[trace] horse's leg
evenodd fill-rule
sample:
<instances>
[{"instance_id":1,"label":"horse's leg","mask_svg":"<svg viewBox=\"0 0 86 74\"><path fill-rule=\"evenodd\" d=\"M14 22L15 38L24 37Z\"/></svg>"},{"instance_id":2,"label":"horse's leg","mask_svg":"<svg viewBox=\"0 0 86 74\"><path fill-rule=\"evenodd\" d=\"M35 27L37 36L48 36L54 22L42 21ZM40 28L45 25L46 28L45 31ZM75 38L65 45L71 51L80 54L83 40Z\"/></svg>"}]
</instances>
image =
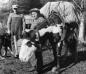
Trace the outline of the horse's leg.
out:
<instances>
[{"instance_id":1,"label":"horse's leg","mask_svg":"<svg viewBox=\"0 0 86 74\"><path fill-rule=\"evenodd\" d=\"M38 49L35 53L35 55L37 59L37 70L38 74L42 74L42 70L43 62L43 58L41 48L38 44L37 50Z\"/></svg>"},{"instance_id":2,"label":"horse's leg","mask_svg":"<svg viewBox=\"0 0 86 74\"><path fill-rule=\"evenodd\" d=\"M2 46L2 41L3 41L0 37L0 57L1 55L1 51L3 44Z\"/></svg>"},{"instance_id":3,"label":"horse's leg","mask_svg":"<svg viewBox=\"0 0 86 74\"><path fill-rule=\"evenodd\" d=\"M72 51L72 55L74 60L74 64L75 62L76 64L78 55L77 50L77 44L78 42L75 38L74 36L70 45L70 50Z\"/></svg>"},{"instance_id":4,"label":"horse's leg","mask_svg":"<svg viewBox=\"0 0 86 74\"><path fill-rule=\"evenodd\" d=\"M75 38L75 61L73 62L77 63L78 59L78 54L77 50L78 42Z\"/></svg>"},{"instance_id":5,"label":"horse's leg","mask_svg":"<svg viewBox=\"0 0 86 74\"><path fill-rule=\"evenodd\" d=\"M52 46L54 58L54 70L51 71L54 72L55 70L55 69L59 71L60 66L59 61L60 57L57 53L56 46L57 45L53 43Z\"/></svg>"},{"instance_id":6,"label":"horse's leg","mask_svg":"<svg viewBox=\"0 0 86 74\"><path fill-rule=\"evenodd\" d=\"M66 57L68 50L68 40L67 40L69 35L68 34L68 29L67 31L68 28L66 24L65 27L63 30L63 32L61 36L61 43L59 47L58 45L59 49L59 54L61 55L62 50L66 50L64 52L64 56ZM65 60L65 58L63 59Z\"/></svg>"},{"instance_id":7,"label":"horse's leg","mask_svg":"<svg viewBox=\"0 0 86 74\"><path fill-rule=\"evenodd\" d=\"M49 40L52 46L53 53L54 57L54 67L52 68L52 72L56 72L55 71L58 70L57 72L59 72L59 68L60 68L59 63L59 56L57 54L57 42L56 44L57 40L56 42L54 42L55 40L53 39L55 38L51 36L51 38Z\"/></svg>"},{"instance_id":8,"label":"horse's leg","mask_svg":"<svg viewBox=\"0 0 86 74\"><path fill-rule=\"evenodd\" d=\"M68 43L69 45L68 40L70 32L67 26L66 25L66 29L64 29L62 37L62 41L63 39L61 47L63 47L64 52L64 56L63 54L64 57L63 60L65 61L67 56L68 50ZM62 50L61 48L60 53Z\"/></svg>"},{"instance_id":9,"label":"horse's leg","mask_svg":"<svg viewBox=\"0 0 86 74\"><path fill-rule=\"evenodd\" d=\"M57 54L60 58L61 57L61 53L63 44L63 41L61 41L61 43L60 41L56 47L57 49Z\"/></svg>"}]
</instances>

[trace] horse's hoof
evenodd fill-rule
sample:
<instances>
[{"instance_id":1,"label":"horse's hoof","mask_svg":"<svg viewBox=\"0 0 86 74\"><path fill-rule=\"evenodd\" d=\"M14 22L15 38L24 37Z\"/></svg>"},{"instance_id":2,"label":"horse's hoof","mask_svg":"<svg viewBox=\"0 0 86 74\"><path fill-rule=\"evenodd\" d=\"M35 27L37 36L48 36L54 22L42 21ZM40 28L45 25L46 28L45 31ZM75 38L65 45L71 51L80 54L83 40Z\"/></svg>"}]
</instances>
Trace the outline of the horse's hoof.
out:
<instances>
[{"instance_id":1,"label":"horse's hoof","mask_svg":"<svg viewBox=\"0 0 86 74\"><path fill-rule=\"evenodd\" d=\"M56 73L57 74L59 71L59 67L55 67L57 66L53 67L51 71L52 73Z\"/></svg>"},{"instance_id":2,"label":"horse's hoof","mask_svg":"<svg viewBox=\"0 0 86 74\"><path fill-rule=\"evenodd\" d=\"M57 71L57 67L53 67L51 71L52 72L56 72Z\"/></svg>"},{"instance_id":3,"label":"horse's hoof","mask_svg":"<svg viewBox=\"0 0 86 74\"><path fill-rule=\"evenodd\" d=\"M78 43L81 44L86 44L86 41L84 40L79 40Z\"/></svg>"},{"instance_id":4,"label":"horse's hoof","mask_svg":"<svg viewBox=\"0 0 86 74\"><path fill-rule=\"evenodd\" d=\"M4 45L1 49L1 56L4 57L8 54L7 53L6 50L8 49L5 49Z\"/></svg>"}]
</instances>

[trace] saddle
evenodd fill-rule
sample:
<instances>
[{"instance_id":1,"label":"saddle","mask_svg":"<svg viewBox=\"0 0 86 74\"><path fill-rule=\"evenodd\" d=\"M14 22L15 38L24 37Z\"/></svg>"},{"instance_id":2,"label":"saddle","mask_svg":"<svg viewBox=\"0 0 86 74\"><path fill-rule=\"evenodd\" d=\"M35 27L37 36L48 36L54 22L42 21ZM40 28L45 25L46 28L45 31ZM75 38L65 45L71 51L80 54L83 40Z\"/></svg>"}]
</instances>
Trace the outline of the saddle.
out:
<instances>
[{"instance_id":1,"label":"saddle","mask_svg":"<svg viewBox=\"0 0 86 74\"><path fill-rule=\"evenodd\" d=\"M52 10L50 14L49 15L49 19L48 17L49 22L53 24L58 24L56 23L61 24L62 22L62 21L59 13Z\"/></svg>"}]
</instances>

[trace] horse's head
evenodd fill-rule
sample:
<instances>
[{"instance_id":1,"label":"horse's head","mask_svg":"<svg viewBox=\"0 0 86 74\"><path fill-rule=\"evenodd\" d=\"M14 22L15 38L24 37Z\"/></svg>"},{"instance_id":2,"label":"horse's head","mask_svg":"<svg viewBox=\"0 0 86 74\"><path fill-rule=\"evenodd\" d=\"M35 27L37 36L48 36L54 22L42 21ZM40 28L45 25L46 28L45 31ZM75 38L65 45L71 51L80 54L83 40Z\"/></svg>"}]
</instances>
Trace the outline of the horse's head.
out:
<instances>
[{"instance_id":1,"label":"horse's head","mask_svg":"<svg viewBox=\"0 0 86 74\"><path fill-rule=\"evenodd\" d=\"M28 62L35 52L37 48L35 45L36 45L35 40L36 42L36 31L32 30L28 30L26 29L24 34L23 35L23 39L20 49L19 55L19 59L23 62Z\"/></svg>"},{"instance_id":2,"label":"horse's head","mask_svg":"<svg viewBox=\"0 0 86 74\"><path fill-rule=\"evenodd\" d=\"M31 41L27 39L23 39L22 43L19 54L19 59L23 62L28 62L35 52L37 48L35 47L34 42L31 42Z\"/></svg>"}]
</instances>

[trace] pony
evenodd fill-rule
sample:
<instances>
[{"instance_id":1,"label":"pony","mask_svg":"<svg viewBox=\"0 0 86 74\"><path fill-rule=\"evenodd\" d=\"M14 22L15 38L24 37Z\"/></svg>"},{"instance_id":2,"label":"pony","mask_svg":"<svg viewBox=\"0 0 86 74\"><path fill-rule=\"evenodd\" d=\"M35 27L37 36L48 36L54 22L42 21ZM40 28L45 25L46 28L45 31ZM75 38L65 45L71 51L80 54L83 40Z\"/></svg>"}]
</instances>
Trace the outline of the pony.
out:
<instances>
[{"instance_id":1,"label":"pony","mask_svg":"<svg viewBox=\"0 0 86 74\"><path fill-rule=\"evenodd\" d=\"M69 50L70 51L74 53L71 55L75 55L75 60L76 62L77 52L77 48L78 36L77 32L79 27L79 23L81 26L81 22L78 15L75 7L73 3L65 1L56 1L54 2L48 2L40 9L40 13L42 14L47 18L49 18L51 13L52 13L52 11L56 12L56 14L59 14L60 19L61 17L61 21L64 25L66 27L62 30L64 30L61 37L61 42L59 48L57 45L57 47L58 52L57 50L58 54L57 52L58 56L61 56L62 47L65 46L66 50L65 49L65 54L64 55L66 56ZM80 34L81 34L79 30L79 35L81 38ZM55 19L52 20L55 21ZM82 23L83 25L83 22Z\"/></svg>"}]
</instances>

